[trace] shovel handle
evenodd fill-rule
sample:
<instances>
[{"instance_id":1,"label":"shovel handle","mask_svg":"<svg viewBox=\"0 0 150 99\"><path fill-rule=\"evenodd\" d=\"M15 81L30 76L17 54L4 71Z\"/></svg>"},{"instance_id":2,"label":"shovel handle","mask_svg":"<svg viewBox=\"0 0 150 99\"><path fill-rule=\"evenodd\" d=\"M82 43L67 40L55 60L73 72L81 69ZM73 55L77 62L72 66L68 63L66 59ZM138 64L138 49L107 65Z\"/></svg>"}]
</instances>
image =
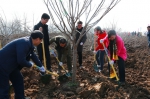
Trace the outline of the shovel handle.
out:
<instances>
[{"instance_id":1,"label":"shovel handle","mask_svg":"<svg viewBox=\"0 0 150 99\"><path fill-rule=\"evenodd\" d=\"M117 81L119 81L119 79L117 75L113 65L111 63L110 65L112 68L115 75ZM103 46L107 56L108 60L109 62L110 60L110 56L109 58L107 50L104 44L103 42L102 44Z\"/></svg>"},{"instance_id":2,"label":"shovel handle","mask_svg":"<svg viewBox=\"0 0 150 99\"><path fill-rule=\"evenodd\" d=\"M46 73L53 75L57 77L60 76L58 74L51 72L47 70L46 69ZM32 67L38 68L39 68L39 67L35 65Z\"/></svg>"}]
</instances>

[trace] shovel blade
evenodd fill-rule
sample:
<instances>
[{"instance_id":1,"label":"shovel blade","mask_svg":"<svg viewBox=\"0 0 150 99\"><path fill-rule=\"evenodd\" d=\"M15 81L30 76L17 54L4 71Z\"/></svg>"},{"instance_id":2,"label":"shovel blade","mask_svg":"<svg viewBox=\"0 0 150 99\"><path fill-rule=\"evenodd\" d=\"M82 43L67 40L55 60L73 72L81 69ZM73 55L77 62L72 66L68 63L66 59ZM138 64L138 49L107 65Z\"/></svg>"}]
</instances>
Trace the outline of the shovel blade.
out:
<instances>
[{"instance_id":1,"label":"shovel blade","mask_svg":"<svg viewBox=\"0 0 150 99\"><path fill-rule=\"evenodd\" d=\"M71 74L67 72L65 75L68 77L71 77Z\"/></svg>"},{"instance_id":2,"label":"shovel blade","mask_svg":"<svg viewBox=\"0 0 150 99\"><path fill-rule=\"evenodd\" d=\"M41 75L41 77L40 81L44 84L49 84L49 83L51 79L51 75L49 74L44 74L46 75Z\"/></svg>"},{"instance_id":3,"label":"shovel blade","mask_svg":"<svg viewBox=\"0 0 150 99\"><path fill-rule=\"evenodd\" d=\"M60 82L64 82L68 80L69 79L67 75L66 77L66 74L65 74L61 76L60 75L58 79Z\"/></svg>"},{"instance_id":4,"label":"shovel blade","mask_svg":"<svg viewBox=\"0 0 150 99\"><path fill-rule=\"evenodd\" d=\"M97 66L96 62L94 62L93 67L96 72L98 72L99 71Z\"/></svg>"}]
</instances>

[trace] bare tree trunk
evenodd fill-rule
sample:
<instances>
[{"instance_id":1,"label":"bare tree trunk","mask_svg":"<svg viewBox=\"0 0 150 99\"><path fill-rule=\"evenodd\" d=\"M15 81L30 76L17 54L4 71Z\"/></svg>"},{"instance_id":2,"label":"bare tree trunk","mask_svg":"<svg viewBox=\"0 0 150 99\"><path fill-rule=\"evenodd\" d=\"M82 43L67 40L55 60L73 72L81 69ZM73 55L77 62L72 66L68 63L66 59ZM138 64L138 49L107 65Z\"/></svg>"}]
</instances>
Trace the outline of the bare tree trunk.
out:
<instances>
[{"instance_id":1,"label":"bare tree trunk","mask_svg":"<svg viewBox=\"0 0 150 99\"><path fill-rule=\"evenodd\" d=\"M76 82L76 77L77 65L76 67L77 63L76 65L77 61L77 45L75 44L73 44L73 69L72 82Z\"/></svg>"}]
</instances>

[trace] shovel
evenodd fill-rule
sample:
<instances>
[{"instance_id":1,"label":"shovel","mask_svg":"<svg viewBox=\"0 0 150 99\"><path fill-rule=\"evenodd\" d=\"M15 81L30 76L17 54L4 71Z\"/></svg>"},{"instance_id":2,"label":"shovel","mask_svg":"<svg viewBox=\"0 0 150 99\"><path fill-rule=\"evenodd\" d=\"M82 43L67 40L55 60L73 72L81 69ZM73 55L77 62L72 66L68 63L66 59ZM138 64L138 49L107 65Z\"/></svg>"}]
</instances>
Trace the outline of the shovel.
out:
<instances>
[{"instance_id":1,"label":"shovel","mask_svg":"<svg viewBox=\"0 0 150 99\"><path fill-rule=\"evenodd\" d=\"M96 53L94 53L94 60L93 67L96 72L100 71L99 70L97 66L96 57ZM96 33L94 33L94 50L96 46Z\"/></svg>"},{"instance_id":2,"label":"shovel","mask_svg":"<svg viewBox=\"0 0 150 99\"><path fill-rule=\"evenodd\" d=\"M47 70L46 69L46 73L40 73L41 75L41 79L42 83L47 84L49 83L49 75L53 75L58 78L58 79L60 82L68 80L68 77L65 75L60 76L56 73L51 72ZM34 65L35 68L40 68L38 66ZM45 76L45 74L46 74L46 75Z\"/></svg>"},{"instance_id":3,"label":"shovel","mask_svg":"<svg viewBox=\"0 0 150 99\"><path fill-rule=\"evenodd\" d=\"M113 65L111 64L110 63L111 68L110 69L110 76L113 76L111 77L115 76L118 83L118 87L115 89L117 89L117 91L120 86L119 78L118 77L115 70ZM108 59L109 62L110 60L110 58L108 54L107 49L104 44L103 42L102 44L103 46Z\"/></svg>"},{"instance_id":4,"label":"shovel","mask_svg":"<svg viewBox=\"0 0 150 99\"><path fill-rule=\"evenodd\" d=\"M68 77L71 77L71 74L65 70L67 69L64 68L64 66L61 66L64 71L65 71L65 75ZM54 56L58 62L59 63L60 62L57 56L56 57L56 52L55 54L54 50L50 50L51 52Z\"/></svg>"},{"instance_id":5,"label":"shovel","mask_svg":"<svg viewBox=\"0 0 150 99\"><path fill-rule=\"evenodd\" d=\"M119 79L117 75L113 65L111 63L110 65L115 76L117 81L119 81ZM108 60L109 61L110 61L110 57L109 56L106 48L103 42L102 44L103 46L107 56ZM110 70L110 72L111 72L111 71Z\"/></svg>"}]
</instances>

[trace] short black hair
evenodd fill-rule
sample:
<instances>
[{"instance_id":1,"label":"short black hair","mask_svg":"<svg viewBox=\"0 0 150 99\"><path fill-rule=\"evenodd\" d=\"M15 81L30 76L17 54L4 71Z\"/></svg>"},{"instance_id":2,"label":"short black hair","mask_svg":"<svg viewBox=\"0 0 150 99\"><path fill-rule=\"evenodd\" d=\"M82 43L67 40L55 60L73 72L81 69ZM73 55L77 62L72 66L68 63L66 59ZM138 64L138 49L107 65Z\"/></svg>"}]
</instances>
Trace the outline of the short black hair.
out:
<instances>
[{"instance_id":1,"label":"short black hair","mask_svg":"<svg viewBox=\"0 0 150 99\"><path fill-rule=\"evenodd\" d=\"M112 35L116 35L116 31L114 30L110 30L108 33L108 37L109 39Z\"/></svg>"},{"instance_id":2,"label":"short black hair","mask_svg":"<svg viewBox=\"0 0 150 99\"><path fill-rule=\"evenodd\" d=\"M150 28L150 26L147 26L147 28Z\"/></svg>"},{"instance_id":3,"label":"short black hair","mask_svg":"<svg viewBox=\"0 0 150 99\"><path fill-rule=\"evenodd\" d=\"M78 21L77 25L78 24L83 24L83 22L82 21Z\"/></svg>"},{"instance_id":4,"label":"short black hair","mask_svg":"<svg viewBox=\"0 0 150 99\"><path fill-rule=\"evenodd\" d=\"M42 20L42 18L45 19L50 19L50 17L47 13L43 13L41 17Z\"/></svg>"},{"instance_id":5,"label":"short black hair","mask_svg":"<svg viewBox=\"0 0 150 99\"><path fill-rule=\"evenodd\" d=\"M30 34L32 35L30 35L32 39L37 39L38 38L43 39L43 33L39 30L35 30Z\"/></svg>"},{"instance_id":6,"label":"short black hair","mask_svg":"<svg viewBox=\"0 0 150 99\"><path fill-rule=\"evenodd\" d=\"M102 27L98 26L93 30L96 30L102 32L101 28Z\"/></svg>"},{"instance_id":7,"label":"short black hair","mask_svg":"<svg viewBox=\"0 0 150 99\"><path fill-rule=\"evenodd\" d=\"M59 40L59 43L64 44L67 42L66 39L62 38Z\"/></svg>"}]
</instances>

